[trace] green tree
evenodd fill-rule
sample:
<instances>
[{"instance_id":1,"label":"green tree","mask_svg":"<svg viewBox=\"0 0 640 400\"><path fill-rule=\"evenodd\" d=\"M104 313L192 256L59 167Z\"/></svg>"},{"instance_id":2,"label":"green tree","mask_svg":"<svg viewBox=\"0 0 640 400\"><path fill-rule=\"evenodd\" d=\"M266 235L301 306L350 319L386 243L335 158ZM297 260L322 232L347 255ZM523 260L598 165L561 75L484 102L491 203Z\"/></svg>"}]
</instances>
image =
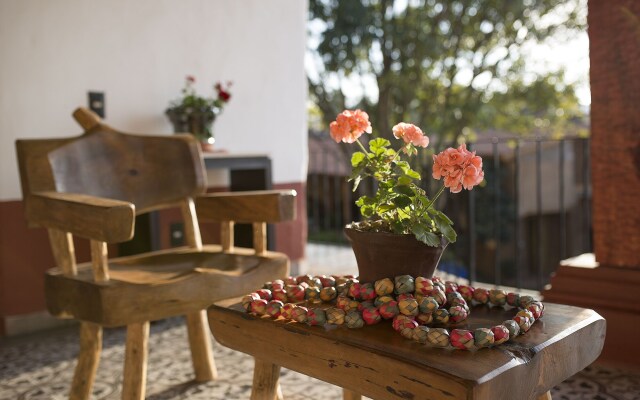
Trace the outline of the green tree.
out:
<instances>
[{"instance_id":1,"label":"green tree","mask_svg":"<svg viewBox=\"0 0 640 400\"><path fill-rule=\"evenodd\" d=\"M491 116L502 118L501 125L506 126L518 119L520 125L527 124L520 117L535 109L529 118L547 120L551 124L569 120L577 109L576 96L561 96L566 87L551 83L552 77L538 77L525 83L522 49L524 44L542 40L551 35L574 32L585 27L584 0L522 0L516 1L494 0L342 0L311 0L309 9L310 29L309 85L311 98L322 112L327 125L342 109L359 107L369 112L375 132L388 137L394 124L400 121L412 122L443 140L451 142L464 133L484 127ZM362 94L347 104L344 87L361 87ZM500 109L506 102L510 105L509 113ZM571 111L563 114L557 107L569 107ZM542 106L550 98L555 106ZM535 90L539 96L528 96L529 90ZM515 92L508 90L512 84Z\"/></svg>"}]
</instances>

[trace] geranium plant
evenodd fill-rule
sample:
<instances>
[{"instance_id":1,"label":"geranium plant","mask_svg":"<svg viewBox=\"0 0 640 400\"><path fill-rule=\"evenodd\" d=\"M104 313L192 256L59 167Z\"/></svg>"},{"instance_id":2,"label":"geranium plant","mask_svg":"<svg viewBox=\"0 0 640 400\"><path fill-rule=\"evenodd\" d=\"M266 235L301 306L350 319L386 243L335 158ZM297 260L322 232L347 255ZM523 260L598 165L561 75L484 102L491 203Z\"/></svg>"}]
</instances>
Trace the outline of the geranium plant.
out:
<instances>
[{"instance_id":1,"label":"geranium plant","mask_svg":"<svg viewBox=\"0 0 640 400\"><path fill-rule=\"evenodd\" d=\"M194 86L196 81L195 76L189 75L185 78L185 85L181 91L183 96L171 102L168 109L179 109L185 112L207 111L219 114L231 97L230 89L233 83L227 82L225 86L220 82L215 83L213 87L214 91L214 96L210 97L204 97L197 94Z\"/></svg>"},{"instance_id":2,"label":"geranium plant","mask_svg":"<svg viewBox=\"0 0 640 400\"><path fill-rule=\"evenodd\" d=\"M357 225L358 229L389 232L400 234L412 234L420 241L430 246L441 246L441 237L450 242L456 242L456 235L452 221L443 213L435 208L435 202L447 187L451 193L457 193L464 189L470 190L484 179L481 157L467 150L464 144L457 148L449 148L433 156L434 164L432 174L434 179L443 180L443 184L435 195L429 197L425 191L417 185L421 179L421 175L410 167L409 158L416 155L419 148L427 148L430 139L415 125L402 122L393 127L393 136L402 141L399 149L395 150L388 139L377 138L370 141L368 150L358 138L365 133L373 133L367 113L360 110L344 110L330 125L330 135L336 142L357 143L361 150L354 152L351 159L352 173L349 178L355 191L363 179L370 177L377 181L377 190L373 196L362 196L356 202L365 221Z\"/></svg>"},{"instance_id":3,"label":"geranium plant","mask_svg":"<svg viewBox=\"0 0 640 400\"><path fill-rule=\"evenodd\" d=\"M181 91L183 95L170 103L166 113L168 115L178 132L186 129L202 140L212 137L211 126L216 116L220 114L231 98L230 89L233 83L229 82L225 84L218 82L213 85L214 94L210 97L206 97L198 95L195 89L195 77L188 75L185 80L185 85Z\"/></svg>"}]
</instances>

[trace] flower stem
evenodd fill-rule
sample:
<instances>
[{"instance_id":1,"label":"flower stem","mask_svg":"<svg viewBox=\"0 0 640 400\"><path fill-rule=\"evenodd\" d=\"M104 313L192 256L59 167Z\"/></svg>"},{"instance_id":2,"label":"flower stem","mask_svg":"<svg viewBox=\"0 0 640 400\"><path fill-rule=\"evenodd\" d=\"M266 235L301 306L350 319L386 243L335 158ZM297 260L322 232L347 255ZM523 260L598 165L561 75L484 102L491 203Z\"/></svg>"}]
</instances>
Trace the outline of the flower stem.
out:
<instances>
[{"instance_id":1,"label":"flower stem","mask_svg":"<svg viewBox=\"0 0 640 400\"><path fill-rule=\"evenodd\" d=\"M444 184L439 190L435 196L431 201L427 207L426 207L427 209L431 207L442 193L444 191L445 187Z\"/></svg>"},{"instance_id":2,"label":"flower stem","mask_svg":"<svg viewBox=\"0 0 640 400\"><path fill-rule=\"evenodd\" d=\"M356 141L357 143L364 152L365 154L369 154L369 153L363 145L359 140L360 139L356 139Z\"/></svg>"}]
</instances>

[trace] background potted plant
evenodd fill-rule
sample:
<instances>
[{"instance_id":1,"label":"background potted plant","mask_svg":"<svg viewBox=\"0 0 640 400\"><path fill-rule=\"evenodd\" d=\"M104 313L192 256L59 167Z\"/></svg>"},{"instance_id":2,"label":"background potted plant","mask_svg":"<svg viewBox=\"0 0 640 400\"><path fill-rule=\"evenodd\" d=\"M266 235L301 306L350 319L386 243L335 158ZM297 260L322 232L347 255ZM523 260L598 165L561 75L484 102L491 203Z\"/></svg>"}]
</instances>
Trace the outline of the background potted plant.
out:
<instances>
[{"instance_id":1,"label":"background potted plant","mask_svg":"<svg viewBox=\"0 0 640 400\"><path fill-rule=\"evenodd\" d=\"M230 89L232 82L227 82L226 86L219 81L213 86L214 92L214 96L210 97L203 97L198 95L195 90L195 78L190 75L186 77L185 85L182 91L182 97L171 102L165 113L169 118L174 128L174 133L187 132L191 133L200 140L204 150L211 150L215 141L212 128L213 124L217 115L221 113L231 97Z\"/></svg>"},{"instance_id":2,"label":"background potted plant","mask_svg":"<svg viewBox=\"0 0 640 400\"><path fill-rule=\"evenodd\" d=\"M378 138L370 141L368 150L358 139L365 132L370 134L372 130L367 113L360 110L344 110L330 125L330 135L336 142L357 143L361 150L354 152L351 159L352 173L349 179L353 184L354 192L363 179L374 179L378 185L374 196L362 196L356 202L365 221L346 225L345 233L351 242L357 261L361 281L372 282L390 276L405 275L432 277L446 244L456 242L456 233L451 220L443 213L435 208L436 201L447 187L451 193L457 193L465 189L470 190L484 179L481 157L467 150L464 144L457 148L449 148L434 156L433 179L443 180L443 184L435 195L431 197L417 184L421 179L420 174L411 168L408 159L417 154L419 148L427 148L429 139L418 126L402 122L393 127L393 136L402 141L399 149L395 150L388 139Z\"/></svg>"}]
</instances>

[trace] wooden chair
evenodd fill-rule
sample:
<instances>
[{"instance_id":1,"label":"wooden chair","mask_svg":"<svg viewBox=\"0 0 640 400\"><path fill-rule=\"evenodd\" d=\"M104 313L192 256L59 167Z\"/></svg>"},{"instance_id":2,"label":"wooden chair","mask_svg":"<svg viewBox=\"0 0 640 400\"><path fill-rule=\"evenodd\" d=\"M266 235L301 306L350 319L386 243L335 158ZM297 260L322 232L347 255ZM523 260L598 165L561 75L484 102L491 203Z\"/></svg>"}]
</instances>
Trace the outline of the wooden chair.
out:
<instances>
[{"instance_id":1,"label":"wooden chair","mask_svg":"<svg viewBox=\"0 0 640 400\"><path fill-rule=\"evenodd\" d=\"M212 355L210 334L204 310L215 301L245 294L267 281L288 275L289 261L286 255L266 250L266 224L294 219L294 191L272 191L205 194L205 171L199 145L191 135L149 136L124 134L106 126L93 112L79 108L73 115L86 131L82 136L59 139L18 140L16 144L27 220L31 225L47 228L57 267L47 271L45 281L47 307L55 317L80 319L80 352L70 394L70 399L89 399L101 351L102 327L127 326L127 334L122 399L144 399L145 390L149 321L185 314L196 381L214 380L217 373ZM130 240L133 236L135 215L174 206L181 207L188 246L121 258L108 259L107 244ZM196 213L202 220L221 222L222 245L202 245ZM253 223L254 249L233 248L233 222ZM72 235L90 239L92 262L84 264L76 264Z\"/></svg>"}]
</instances>

